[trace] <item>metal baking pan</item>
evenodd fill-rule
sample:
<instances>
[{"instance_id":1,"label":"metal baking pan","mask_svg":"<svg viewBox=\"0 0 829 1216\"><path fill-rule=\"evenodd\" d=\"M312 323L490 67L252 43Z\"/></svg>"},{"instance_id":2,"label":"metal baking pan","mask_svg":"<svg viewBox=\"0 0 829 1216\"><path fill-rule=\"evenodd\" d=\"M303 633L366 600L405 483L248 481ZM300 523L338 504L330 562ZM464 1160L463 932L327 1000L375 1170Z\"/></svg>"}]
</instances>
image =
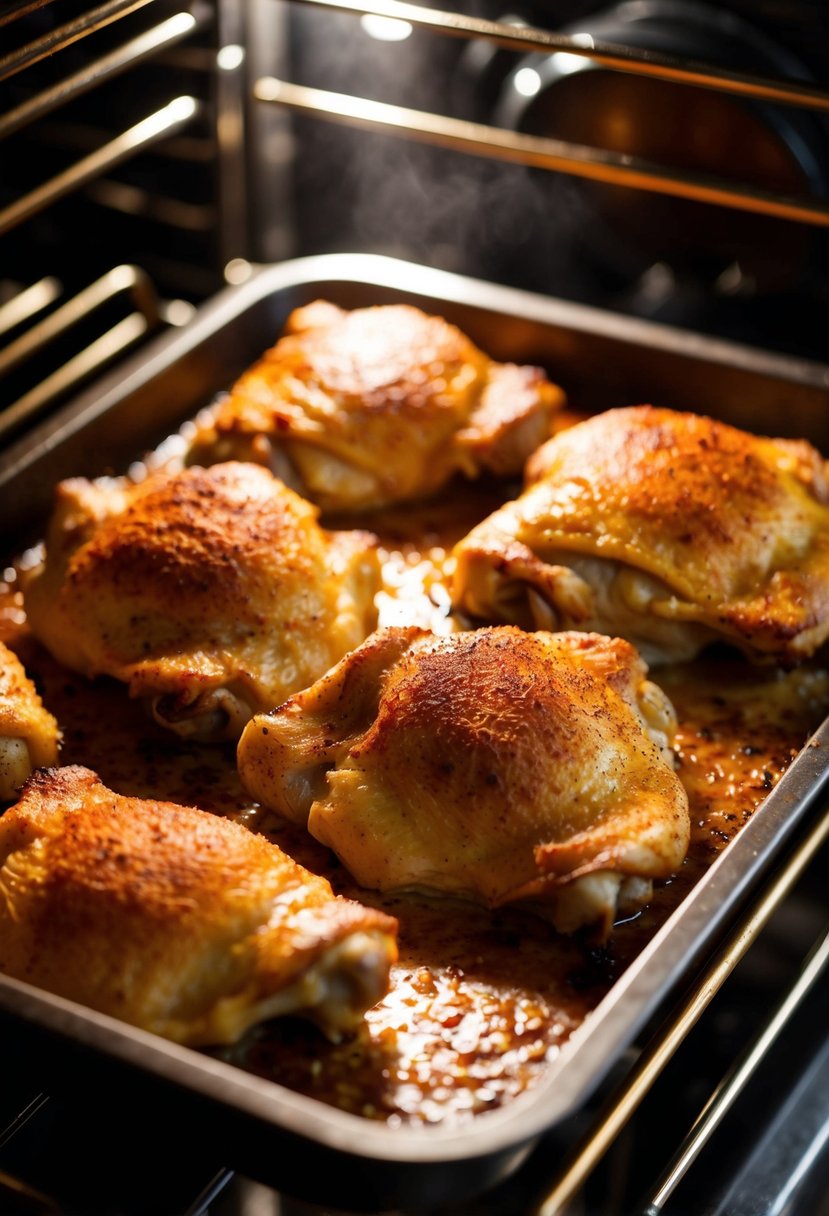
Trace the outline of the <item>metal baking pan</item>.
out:
<instances>
[{"instance_id":1,"label":"metal baking pan","mask_svg":"<svg viewBox=\"0 0 829 1216\"><path fill-rule=\"evenodd\" d=\"M546 1134L559 1132L564 1143L586 1103L634 1054L784 863L797 841L822 828L829 776L829 724L818 730L767 798L529 1090L501 1108L454 1127L393 1127L336 1109L208 1055L183 1048L0 975L0 1027L6 1041L36 1055L59 1083L101 1087L117 1119L148 1097L159 1119L185 1120L189 1135L201 1135L228 1165L300 1199L351 1210L428 1212L467 1200L508 1179ZM41 537L57 479L124 470L225 388L274 341L291 309L321 296L347 307L404 300L447 317L495 358L542 364L567 388L572 404L590 409L645 402L709 413L764 434L803 436L829 451L829 368L388 259L372 256L330 255L254 269L248 282L218 294L185 328L160 338L0 454L0 514L4 554L9 558Z\"/></svg>"}]
</instances>

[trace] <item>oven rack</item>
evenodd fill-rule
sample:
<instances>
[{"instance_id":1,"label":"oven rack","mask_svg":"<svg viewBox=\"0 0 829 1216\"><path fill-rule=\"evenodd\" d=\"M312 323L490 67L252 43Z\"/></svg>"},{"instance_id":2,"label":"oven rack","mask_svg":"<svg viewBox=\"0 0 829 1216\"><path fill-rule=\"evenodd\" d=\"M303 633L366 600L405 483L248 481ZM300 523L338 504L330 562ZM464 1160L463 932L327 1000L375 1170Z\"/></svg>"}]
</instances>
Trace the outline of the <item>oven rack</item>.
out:
<instances>
[{"instance_id":1,"label":"oven rack","mask_svg":"<svg viewBox=\"0 0 829 1216\"><path fill-rule=\"evenodd\" d=\"M210 77L216 96L171 95L136 124L96 150L94 155L77 160L63 173L46 179L36 188L0 208L0 237L22 224L66 194L104 176L113 166L187 127L210 105L210 155L217 159L222 210L222 256L226 262L244 249L246 224L242 186L244 181L241 109L244 101L242 77L232 56L226 54L223 70L215 71L218 49L244 46L245 30L243 6L235 0L200 0L172 6L159 0L108 0L104 4L85 9L63 21L58 14L50 31L25 41L0 57L0 86L71 49L89 40L89 53L80 67L56 80L37 78L32 91L0 113L0 139L7 138L147 60L160 62L196 33L212 30L212 42L188 48L186 66ZM0 15L0 28L7 34L46 6L34 0L25 0ZM97 45L93 38L144 9L146 17L139 28L129 27L122 42ZM51 0L51 6L58 9L60 0Z\"/></svg>"},{"instance_id":2,"label":"oven rack","mask_svg":"<svg viewBox=\"0 0 829 1216\"><path fill-rule=\"evenodd\" d=\"M651 163L635 156L516 131L302 85L266 75L255 81L253 89L255 99L362 129L383 132L462 152L603 182L825 227L829 226L829 205L816 198L800 199ZM397 0L290 0L294 3L414 27L445 37L482 41L514 52L574 55L615 71L726 93L755 101L768 101L829 114L829 90L796 80L776 79L690 62L664 54L601 42L588 35L570 36L518 24L486 20L453 11L441 11Z\"/></svg>"},{"instance_id":3,"label":"oven rack","mask_svg":"<svg viewBox=\"0 0 829 1216\"><path fill-rule=\"evenodd\" d=\"M33 281L12 276L1 289L0 333L8 332L11 345L0 357L0 378L14 370L10 389L0 393L6 416L0 436L35 420L161 324L181 324L190 314L177 300L199 301L244 271L244 266L267 242L254 229L267 223L245 196L253 179L251 126L261 121L254 111L272 108L393 135L462 153L821 227L829 227L829 203L815 197L791 197L655 164L637 157L299 84L263 71L251 44L263 26L252 22L245 0L195 0L183 5L161 0L105 0L60 17L61 0L20 0L0 11L6 51L0 54L0 140L8 143L46 121L69 146L68 165L10 200L0 197L0 243L31 231L32 221L53 211L63 199L84 196L105 213L124 216L124 249L130 245L130 225L138 219L173 234L166 239L175 247L196 234L214 245L208 267L200 256L171 268L169 259L159 268L158 252L150 249L135 273L177 280L171 308L158 284L159 307L105 324L85 342L80 357L55 354L53 374L21 374L21 353L32 368L41 366L36 351L53 342L60 323L32 314L30 333L7 329L7 316L23 316L27 303L40 298L48 318L59 296L65 305L64 318L80 310L89 284L66 284L49 271ZM512 52L575 56L613 71L829 114L829 90L798 80L751 75L614 44L392 0L262 0L275 21L292 5L399 23L433 34ZM175 55L204 78L200 93L172 93L141 118L78 157L72 142L86 139L60 118L70 104L118 79L145 63L159 64ZM113 179L118 167L155 152L191 165L191 175L209 164L216 175L211 199L195 203L164 195L162 189ZM41 81L38 70L83 45L90 47L80 67ZM44 8L57 14L48 32L26 37L27 21ZM34 84L3 108L3 87L34 77ZM124 27L124 37L98 46L99 35ZM124 259L123 252L91 282L100 283ZM289 256L295 252L284 235L276 244ZM276 201L288 211L286 191Z\"/></svg>"},{"instance_id":4,"label":"oven rack","mask_svg":"<svg viewBox=\"0 0 829 1216\"><path fill-rule=\"evenodd\" d=\"M112 0L90 5L83 0L25 0L0 9L0 145L7 170L0 196L0 339L0 441L33 422L160 328L187 322L194 306L226 283L225 267L249 249L243 109L248 91L244 81L245 6L242 0ZM112 104L118 88L130 104Z\"/></svg>"},{"instance_id":5,"label":"oven rack","mask_svg":"<svg viewBox=\"0 0 829 1216\"><path fill-rule=\"evenodd\" d=\"M756 1216L758 1164L753 1157L740 1169L727 1135L728 1119L760 1080L773 1077L780 1108L740 1111L743 1132L750 1125L754 1144L766 1146L766 1212L778 1212L772 1197L789 1195L790 1212L805 1210L793 1206L795 1186L803 1184L818 1155L825 1150L829 1116L829 1098L823 1085L829 1065L823 1053L814 1058L807 1052L823 1046L823 1029L805 1031L814 1006L823 1010L829 983L829 924L818 915L799 945L804 954L774 1004L755 1025L748 1023L742 1052L719 1079L676 1143L672 1156L657 1173L636 1208L635 1216L687 1216L703 1209L715 1216ZM563 1216L630 1124L635 1124L638 1107L650 1096L680 1046L692 1035L703 1014L723 986L729 984L751 947L759 942L775 916L785 919L788 899L809 870L813 879L826 863L829 838L829 816L824 816L800 843L777 874L720 945L690 989L646 1045L627 1077L598 1111L581 1143L572 1151L554 1184L533 1210L532 1216ZM672 1206L702 1155L713 1147L735 1166L725 1207L717 1207L708 1180L702 1184L703 1202L698 1192L692 1205ZM807 1048L799 1086L780 1074L776 1051L800 1020ZM779 1137L780 1119L791 1086L787 1115L801 1124L787 1144ZM770 1142L776 1145L775 1153L767 1153ZM663 1091L659 1101L671 1101ZM618 1216L629 1216L625 1207ZM750 1196L746 1198L746 1174Z\"/></svg>"}]
</instances>

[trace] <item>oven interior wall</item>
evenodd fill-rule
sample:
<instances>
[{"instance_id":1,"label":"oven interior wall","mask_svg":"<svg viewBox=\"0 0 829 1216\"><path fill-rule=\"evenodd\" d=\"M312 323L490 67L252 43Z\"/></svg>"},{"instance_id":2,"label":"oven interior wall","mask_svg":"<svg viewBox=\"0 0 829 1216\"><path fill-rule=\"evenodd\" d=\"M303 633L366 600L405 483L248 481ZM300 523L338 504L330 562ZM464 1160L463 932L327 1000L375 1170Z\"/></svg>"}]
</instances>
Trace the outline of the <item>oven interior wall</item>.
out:
<instances>
[{"instance_id":1,"label":"oven interior wall","mask_svg":"<svg viewBox=\"0 0 829 1216\"><path fill-rule=\"evenodd\" d=\"M794 353L819 356L823 348L821 316L827 302L829 262L825 232L807 226L595 183L321 122L315 117L296 118L297 246L302 251L377 250L485 278ZM522 56L479 41L466 42L418 29L401 41L379 41L353 16L297 6L289 14L291 78L306 85L641 155L659 164L739 179L797 196L825 198L829 168L829 131L825 118L789 107L758 106L700 90L585 68L585 62L561 63L567 56ZM821 3L730 3L718 5L651 0L646 4L477 0L464 13L496 20L516 20L563 32L595 31L597 37L748 72L825 80L829 64L829 26ZM535 69L544 85L533 97L521 92L538 84L528 75Z\"/></svg>"},{"instance_id":2,"label":"oven interior wall","mask_svg":"<svg viewBox=\"0 0 829 1216\"><path fill-rule=\"evenodd\" d=\"M571 55L528 55L416 28L401 40L349 13L280 0L151 0L136 7L118 0L94 7L89 0L22 1L0 13L0 148L0 405L0 439L65 400L130 347L162 327L184 323L198 304L244 271L244 263L335 251L378 252L794 354L823 357L823 317L829 297L827 229L588 181L327 122L255 100L253 85L264 76L635 155L664 166L736 180L793 197L825 201L829 187L829 119L817 110L737 101L712 92L599 70ZM820 82L829 75L829 29L822 0L704 3L693 0L652 0L618 3L476 0L462 9L467 16L532 24L763 75Z\"/></svg>"}]
</instances>

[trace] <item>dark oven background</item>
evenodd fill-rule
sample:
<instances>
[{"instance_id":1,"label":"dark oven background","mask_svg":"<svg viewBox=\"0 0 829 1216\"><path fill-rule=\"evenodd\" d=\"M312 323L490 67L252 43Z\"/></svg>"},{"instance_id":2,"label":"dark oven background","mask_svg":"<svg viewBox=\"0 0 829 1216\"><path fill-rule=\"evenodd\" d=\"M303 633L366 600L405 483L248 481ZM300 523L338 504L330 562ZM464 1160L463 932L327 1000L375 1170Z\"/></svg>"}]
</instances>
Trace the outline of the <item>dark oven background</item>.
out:
<instances>
[{"instance_id":1,"label":"dark oven background","mask_svg":"<svg viewBox=\"0 0 829 1216\"><path fill-rule=\"evenodd\" d=\"M807 226L511 165L300 118L296 124L297 244L304 250L376 249L539 292L592 303L793 353L824 355L822 315L829 291L829 256L825 232ZM825 201L829 182L829 127L825 118L796 108L753 104L718 94L602 70L567 55L521 55L480 42L463 42L416 30L404 41L373 40L353 17L297 7L291 12L291 78L317 88L338 91L645 157L657 163ZM829 77L829 19L821 0L701 3L690 0L639 0L607 6L576 0L475 1L462 7L464 14L526 23L760 75L779 75L825 83Z\"/></svg>"},{"instance_id":2,"label":"dark oven background","mask_svg":"<svg viewBox=\"0 0 829 1216\"><path fill-rule=\"evenodd\" d=\"M256 100L255 82L265 76L638 156L673 169L716 177L826 206L829 148L826 110L756 103L604 69L568 54L519 54L487 41L445 37L417 27L404 39L353 14L278 0L49 0L4 0L0 7L0 290L0 403L21 406L0 416L1 438L65 398L109 362L157 330L186 322L193 306L245 273L245 261L272 261L320 251L375 251L800 355L822 358L829 275L826 229L553 173L323 121ZM759 75L825 83L829 74L829 23L822 0L734 0L713 6L692 0L631 0L618 4L476 0L461 7L465 16L524 23Z\"/></svg>"}]
</instances>

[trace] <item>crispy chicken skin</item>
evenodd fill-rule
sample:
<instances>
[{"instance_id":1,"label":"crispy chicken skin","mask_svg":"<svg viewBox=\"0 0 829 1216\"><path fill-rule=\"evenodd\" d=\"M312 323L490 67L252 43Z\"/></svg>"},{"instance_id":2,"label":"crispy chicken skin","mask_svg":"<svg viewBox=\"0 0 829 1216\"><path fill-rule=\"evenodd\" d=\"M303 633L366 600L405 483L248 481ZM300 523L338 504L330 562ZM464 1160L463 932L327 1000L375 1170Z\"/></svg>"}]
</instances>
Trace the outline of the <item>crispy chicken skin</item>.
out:
<instances>
[{"instance_id":1,"label":"crispy chicken skin","mask_svg":"<svg viewBox=\"0 0 829 1216\"><path fill-rule=\"evenodd\" d=\"M76 766L38 771L26 784L20 800L0 818L0 971L177 1042L197 1046L234 1043L255 1023L292 1012L314 1019L333 1038L359 1024L365 1011L385 994L396 951L396 921L385 914L334 895L328 881L309 872L264 837L226 819L195 808L119 795L106 787L92 770Z\"/></svg>"},{"instance_id":2,"label":"crispy chicken skin","mask_svg":"<svg viewBox=\"0 0 829 1216\"><path fill-rule=\"evenodd\" d=\"M438 636L414 626L380 629L313 686L297 694L273 712L254 716L243 732L237 754L241 779L256 799L302 825L335 853L363 887L383 890L420 889L471 899L492 907L527 900L565 933L589 925L596 940L604 940L617 913L632 910L650 898L653 878L668 876L681 865L689 841L687 797L674 771L669 743L676 725L671 702L646 676L646 666L627 642L591 634L527 632L508 625Z\"/></svg>"},{"instance_id":3,"label":"crispy chicken skin","mask_svg":"<svg viewBox=\"0 0 829 1216\"><path fill-rule=\"evenodd\" d=\"M624 636L638 647L649 663L689 659L714 640L729 642L754 661L791 665L811 655L829 637L829 496L824 458L807 442L759 437L703 416L647 406L610 410L560 432L528 460L523 493L476 526L454 549L453 601L475 621L516 623L528 627L597 630Z\"/></svg>"},{"instance_id":4,"label":"crispy chicken skin","mask_svg":"<svg viewBox=\"0 0 829 1216\"><path fill-rule=\"evenodd\" d=\"M47 535L45 565L25 589L25 607L32 630L62 664L87 676L109 675L127 683L132 696L147 699L158 722L182 735L199 739L236 739L253 710L270 708L318 677L369 633L376 623L375 595L381 574L373 535L358 531L331 533L318 526L318 511L259 465L233 463L152 475L137 486L73 479L59 485L56 506Z\"/></svg>"},{"instance_id":5,"label":"crispy chicken skin","mask_svg":"<svg viewBox=\"0 0 829 1216\"><path fill-rule=\"evenodd\" d=\"M57 762L60 739L60 730L54 716L45 708L39 695L18 656L7 646L0 641L0 802L7 802L13 799L34 768L53 765Z\"/></svg>"},{"instance_id":6,"label":"crispy chicken skin","mask_svg":"<svg viewBox=\"0 0 829 1216\"><path fill-rule=\"evenodd\" d=\"M229 394L201 418L189 452L188 463L207 463L227 459L254 460L269 465L291 485L326 510L364 510L432 495L459 473L473 479L486 470L500 476L520 475L527 456L550 434L553 414L563 403L563 393L536 367L494 363L454 326L409 305L388 305L345 311L323 300L293 311L281 339L238 379Z\"/></svg>"}]
</instances>

